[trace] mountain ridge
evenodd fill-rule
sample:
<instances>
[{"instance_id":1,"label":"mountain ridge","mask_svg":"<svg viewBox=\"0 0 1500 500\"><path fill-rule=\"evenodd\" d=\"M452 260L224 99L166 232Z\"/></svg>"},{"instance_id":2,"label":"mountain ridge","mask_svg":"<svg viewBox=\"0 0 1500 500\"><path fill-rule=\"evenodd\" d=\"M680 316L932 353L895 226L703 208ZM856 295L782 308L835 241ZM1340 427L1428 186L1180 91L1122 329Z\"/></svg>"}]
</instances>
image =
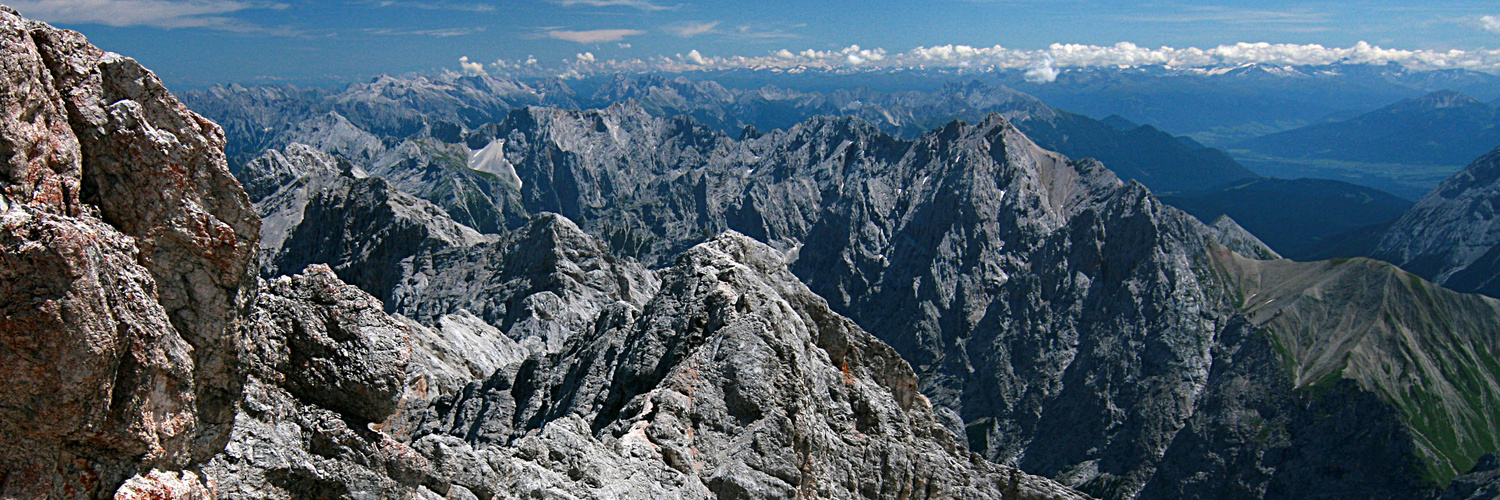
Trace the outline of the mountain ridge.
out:
<instances>
[{"instance_id":1,"label":"mountain ridge","mask_svg":"<svg viewBox=\"0 0 1500 500\"><path fill-rule=\"evenodd\" d=\"M1494 223L1494 208L1500 201L1500 147L1479 157L1430 192L1391 226L1372 250L1373 256L1395 263L1413 272L1455 289L1495 296L1500 295L1500 284L1494 277L1499 259L1500 226Z\"/></svg>"},{"instance_id":2,"label":"mountain ridge","mask_svg":"<svg viewBox=\"0 0 1500 500\"><path fill-rule=\"evenodd\" d=\"M1075 484L1098 496L1165 495L1179 477L1207 474L1191 491L1260 496L1289 495L1295 482L1317 481L1334 491L1352 485L1325 473L1241 474L1228 464L1206 471L1196 441L1239 456L1258 467L1330 472L1335 455L1291 451L1344 446L1356 432L1336 424L1356 415L1387 433L1370 447L1420 454L1399 410L1356 383L1337 392L1344 416L1292 408L1323 408L1281 370L1274 343L1245 318L1233 286L1211 262L1214 240L1267 259L1277 255L1228 219L1217 220L1214 229L1159 202L1141 184L1122 182L1096 161L1072 161L1041 149L997 114L976 125L954 122L912 141L893 138L860 119L822 118L738 140L685 118L661 119L630 103L592 111L530 108L514 111L504 123L478 130L474 143L504 141L503 154L520 179L522 207L539 212L553 211L652 268L667 265L669 257L724 230L742 231L786 253L793 272L832 305L892 344L922 375L922 392L935 403L940 421L976 452ZM1383 472L1363 486L1389 492L1430 491L1463 463L1422 480L1425 469L1386 460L1366 467ZM1251 409L1279 414L1275 426L1250 430L1222 424ZM1130 409L1105 423L1066 421L1090 404ZM1217 435L1268 432L1276 439L1228 449ZM1057 430L1099 427L1120 437L1102 453L1091 432L1062 434ZM1144 378L1155 396L1113 388ZM1232 395L1247 383L1266 396L1244 401ZM987 396L995 385L1015 387L1017 396ZM1122 332L1140 337L1141 346L1120 348ZM1053 331L1048 341L1027 332ZM1243 361L1223 352L1246 352Z\"/></svg>"}]
</instances>

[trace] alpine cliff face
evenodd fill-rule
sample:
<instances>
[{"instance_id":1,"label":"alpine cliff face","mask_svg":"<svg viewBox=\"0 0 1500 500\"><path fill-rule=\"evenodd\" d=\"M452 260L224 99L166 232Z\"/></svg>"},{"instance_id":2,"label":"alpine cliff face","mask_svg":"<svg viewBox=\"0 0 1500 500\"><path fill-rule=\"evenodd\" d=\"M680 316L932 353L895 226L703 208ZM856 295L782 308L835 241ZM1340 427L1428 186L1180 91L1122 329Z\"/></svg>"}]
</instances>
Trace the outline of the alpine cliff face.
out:
<instances>
[{"instance_id":1,"label":"alpine cliff face","mask_svg":"<svg viewBox=\"0 0 1500 500\"><path fill-rule=\"evenodd\" d=\"M660 496L672 498L1082 498L1064 487L1002 467L965 452L917 390L917 377L896 352L832 311L785 269L784 254L742 235L728 233L689 250L661 273L661 291L641 308L619 301L598 315L594 325L569 338L564 349L512 365L435 402L420 416L414 448L433 451L437 467L463 470L453 483L482 496L527 489L533 482L567 474L561 491L621 498Z\"/></svg>"},{"instance_id":2,"label":"alpine cliff face","mask_svg":"<svg viewBox=\"0 0 1500 500\"><path fill-rule=\"evenodd\" d=\"M0 429L4 444L2 494L14 497L82 498L107 495L125 479L198 482L193 473L170 473L214 455L228 441L243 378L239 373L240 328L257 289L252 266L260 223L241 188L225 166L223 134L215 124L186 109L163 88L155 76L130 59L91 47L80 34L23 19L8 8L0 8L4 55L0 149L5 155L0 200L0 296L5 296L0 331L5 372Z\"/></svg>"},{"instance_id":3,"label":"alpine cliff face","mask_svg":"<svg viewBox=\"0 0 1500 500\"><path fill-rule=\"evenodd\" d=\"M1475 160L1466 168L1452 176L1424 197L1388 230L1372 252L1374 257L1389 261L1451 289L1500 297L1500 230L1500 223L1496 217L1496 209L1500 204L1500 149L1496 149Z\"/></svg>"}]
</instances>

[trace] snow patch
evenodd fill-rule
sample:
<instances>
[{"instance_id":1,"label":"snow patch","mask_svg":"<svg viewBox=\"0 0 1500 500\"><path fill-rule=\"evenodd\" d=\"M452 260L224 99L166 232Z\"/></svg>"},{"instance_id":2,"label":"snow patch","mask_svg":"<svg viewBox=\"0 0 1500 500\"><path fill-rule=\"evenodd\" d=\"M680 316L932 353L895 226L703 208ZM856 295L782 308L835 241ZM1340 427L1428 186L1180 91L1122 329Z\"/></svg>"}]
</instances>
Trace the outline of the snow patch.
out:
<instances>
[{"instance_id":1,"label":"snow patch","mask_svg":"<svg viewBox=\"0 0 1500 500\"><path fill-rule=\"evenodd\" d=\"M497 175L511 188L515 190L521 190L522 182L511 163L505 158L504 151L505 139L495 139L486 146L478 151L473 153L469 161L468 168Z\"/></svg>"}]
</instances>

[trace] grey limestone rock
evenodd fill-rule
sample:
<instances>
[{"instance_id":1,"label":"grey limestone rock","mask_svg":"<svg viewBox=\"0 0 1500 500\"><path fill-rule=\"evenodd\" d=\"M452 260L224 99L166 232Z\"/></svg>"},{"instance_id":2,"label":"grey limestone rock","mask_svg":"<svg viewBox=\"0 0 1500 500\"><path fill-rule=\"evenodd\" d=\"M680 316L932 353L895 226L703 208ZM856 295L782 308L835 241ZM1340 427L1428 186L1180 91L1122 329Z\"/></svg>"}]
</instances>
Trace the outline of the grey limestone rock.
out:
<instances>
[{"instance_id":1,"label":"grey limestone rock","mask_svg":"<svg viewBox=\"0 0 1500 500\"><path fill-rule=\"evenodd\" d=\"M374 426L396 412L406 388L406 373L414 348L409 326L383 312L378 299L342 282L325 266L311 266L300 275L279 277L267 282L255 306L247 332L252 341L244 359L250 374L230 439L223 451L202 467L204 475L215 483L221 498L394 498L414 495L426 478L427 461Z\"/></svg>"},{"instance_id":2,"label":"grey limestone rock","mask_svg":"<svg viewBox=\"0 0 1500 500\"><path fill-rule=\"evenodd\" d=\"M240 172L254 193L270 192L255 203L267 222L262 247L264 273L270 275L314 263L329 263L342 279L379 297L389 312L399 313L436 329L441 318L457 314L473 315L520 342L531 337L543 348L556 349L567 335L588 325L603 307L620 300L640 306L655 293L656 277L633 259L615 257L606 245L557 214L540 213L523 226L499 235L483 235L453 220L445 211L333 157L296 144L285 153L270 151Z\"/></svg>"},{"instance_id":3,"label":"grey limestone rock","mask_svg":"<svg viewBox=\"0 0 1500 500\"><path fill-rule=\"evenodd\" d=\"M1241 255L1260 260L1279 260L1281 256L1227 215L1221 215L1206 227L1216 242Z\"/></svg>"},{"instance_id":4,"label":"grey limestone rock","mask_svg":"<svg viewBox=\"0 0 1500 500\"><path fill-rule=\"evenodd\" d=\"M307 197L301 220L289 230L281 248L264 250L268 254L274 252L275 257L267 267L275 272L288 272L313 263L329 263L342 279L382 298L389 298L402 279L401 262L415 253L453 247L469 247L493 238L453 221L441 208L401 192L379 177L358 177L356 172L350 171L330 179L326 184L314 183L307 187L322 189L311 194L289 194L291 198ZM262 204L267 210L274 205Z\"/></svg>"},{"instance_id":5,"label":"grey limestone rock","mask_svg":"<svg viewBox=\"0 0 1500 500\"><path fill-rule=\"evenodd\" d=\"M935 497L1004 498L1012 486L1019 498L1075 498L1079 494L1040 478L1017 474L962 450L954 436L938 423L926 398L917 392L917 377L895 351L831 310L785 269L785 255L740 234L728 233L687 251L663 274L660 292L640 310L624 303L600 315L594 327L569 338L566 351L529 358L434 404L424 415L414 447L434 457L437 469L457 471L447 477L473 492L525 492L552 487L572 497L624 498L647 492L669 498L930 498Z\"/></svg>"},{"instance_id":6,"label":"grey limestone rock","mask_svg":"<svg viewBox=\"0 0 1500 500\"><path fill-rule=\"evenodd\" d=\"M1485 294L1494 297L1500 297L1500 233L1500 220L1495 216L1500 205L1500 148L1482 156L1435 188L1392 225L1371 253L1373 257L1388 261L1453 290Z\"/></svg>"},{"instance_id":7,"label":"grey limestone rock","mask_svg":"<svg viewBox=\"0 0 1500 500\"><path fill-rule=\"evenodd\" d=\"M471 247L411 252L386 307L425 323L460 310L470 311L516 340L546 339L531 355L557 356L597 316L628 317L649 307L626 290L654 290L651 286L612 287L591 275L643 275L597 254L627 255L651 266L670 266L683 251L728 228L782 250L792 272L839 312L888 343L916 369L920 391L936 406L935 417L964 446L988 458L1058 479L1096 495L1120 498L1224 494L1277 498L1300 480L1317 481L1329 491L1362 491L1375 496L1425 496L1485 450L1435 453L1374 384L1345 384L1329 399L1312 398L1307 381L1284 376L1289 360L1274 355L1277 339L1250 322L1238 285L1217 265L1219 244L1265 260L1276 255L1226 218L1210 227L1160 202L1140 183L1124 182L1095 160L1072 160L1040 148L998 114L974 125L955 122L909 141L895 138L856 118L815 118L790 128L735 140L685 118L661 119L628 102L595 112L526 107L475 133L486 145L503 141L501 154L519 178L521 198L529 213L556 212L609 247L566 242L559 225L539 234L533 225ZM573 295L522 285L516 262L566 262L563 284ZM510 247L530 234L555 235L523 247L573 247L579 258L522 258ZM468 430L493 440L515 439L539 413L498 424L490 420ZM1364 418L1381 437L1365 450L1356 432L1337 423ZM1267 427L1244 424L1248 407L1275 425L1264 440L1248 439ZM1431 329L1418 307L1394 312L1410 324ZM1354 331L1337 327L1306 331L1325 341ZM1473 316L1475 303L1459 301L1453 306ZM1353 458L1317 450L1360 450ZM1322 410L1337 408L1342 420L1330 421ZM1337 474L1349 468L1385 473ZM1208 457L1241 457L1233 465ZM515 382L491 376L496 388Z\"/></svg>"},{"instance_id":8,"label":"grey limestone rock","mask_svg":"<svg viewBox=\"0 0 1500 500\"><path fill-rule=\"evenodd\" d=\"M392 291L389 308L429 325L442 316L466 310L518 341L535 343L538 348L555 352L571 334L590 328L597 316L619 301L639 308L657 292L657 276L631 259L614 257L603 243L579 229L572 221L555 214L543 213L521 228L489 242L465 248L452 248L415 255L402 263L403 282Z\"/></svg>"},{"instance_id":9,"label":"grey limestone rock","mask_svg":"<svg viewBox=\"0 0 1500 500\"><path fill-rule=\"evenodd\" d=\"M1485 456L1467 473L1454 480L1444 492L1441 498L1445 500L1484 500L1500 498L1500 453L1492 453Z\"/></svg>"}]
</instances>

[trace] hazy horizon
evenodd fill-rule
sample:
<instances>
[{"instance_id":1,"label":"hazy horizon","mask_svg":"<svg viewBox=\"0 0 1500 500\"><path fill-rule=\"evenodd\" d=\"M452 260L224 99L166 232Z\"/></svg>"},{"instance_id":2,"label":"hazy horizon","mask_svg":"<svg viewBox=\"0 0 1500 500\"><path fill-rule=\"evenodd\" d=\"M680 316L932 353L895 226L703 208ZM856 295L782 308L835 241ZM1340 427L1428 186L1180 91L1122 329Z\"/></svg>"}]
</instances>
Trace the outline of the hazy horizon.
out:
<instances>
[{"instance_id":1,"label":"hazy horizon","mask_svg":"<svg viewBox=\"0 0 1500 500\"><path fill-rule=\"evenodd\" d=\"M1339 61L1397 63L1420 69L1460 68L1500 73L1500 9L1482 2L1378 2L1371 6L1277 1L1204 4L1012 0L944 0L916 7L904 2L672 2L656 0L557 0L542 2L348 0L335 2L229 0L31 0L4 2L27 16L81 32L102 48L138 58L174 87L199 87L217 83L348 82L383 73L454 71L539 75L615 71L684 71L702 68L796 66L839 68L983 67L1039 69L1041 79L1054 67L1168 64L1195 66L1257 62L1276 64L1324 64Z\"/></svg>"}]
</instances>

